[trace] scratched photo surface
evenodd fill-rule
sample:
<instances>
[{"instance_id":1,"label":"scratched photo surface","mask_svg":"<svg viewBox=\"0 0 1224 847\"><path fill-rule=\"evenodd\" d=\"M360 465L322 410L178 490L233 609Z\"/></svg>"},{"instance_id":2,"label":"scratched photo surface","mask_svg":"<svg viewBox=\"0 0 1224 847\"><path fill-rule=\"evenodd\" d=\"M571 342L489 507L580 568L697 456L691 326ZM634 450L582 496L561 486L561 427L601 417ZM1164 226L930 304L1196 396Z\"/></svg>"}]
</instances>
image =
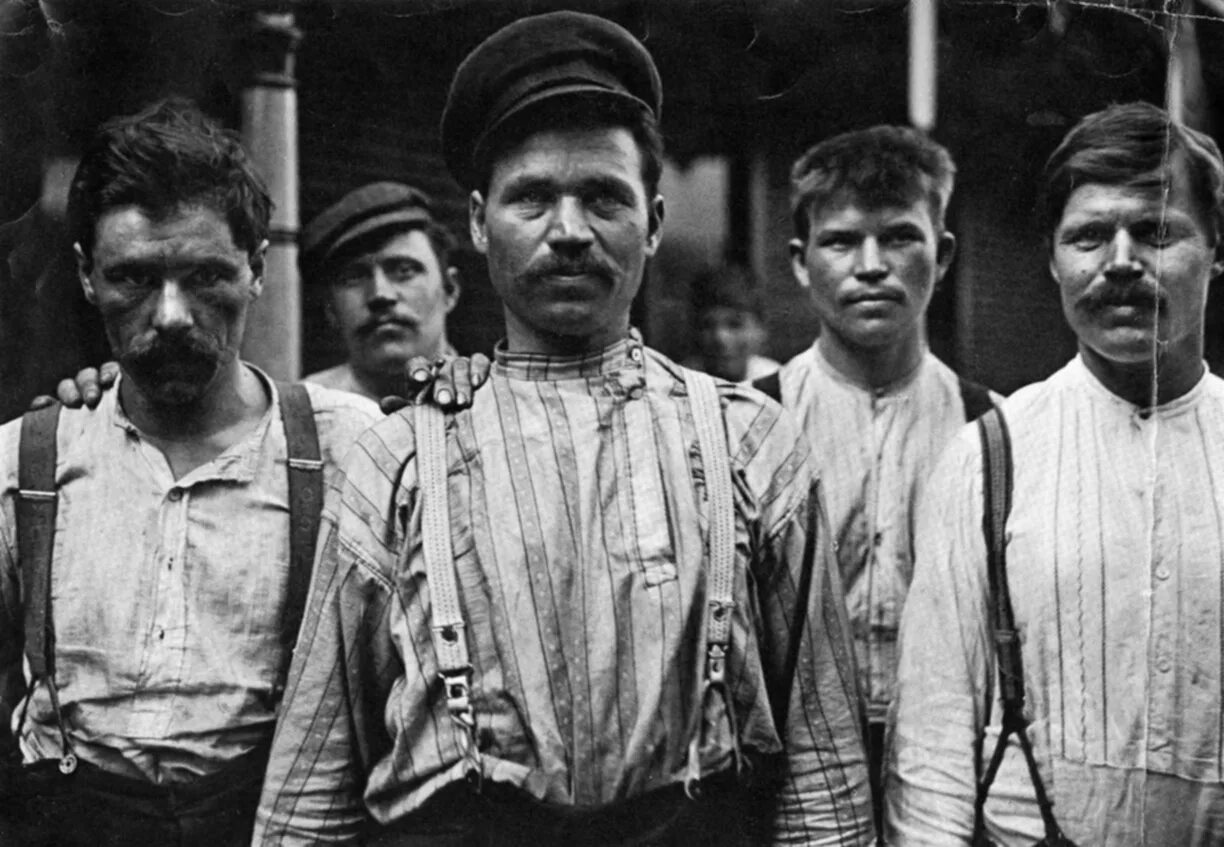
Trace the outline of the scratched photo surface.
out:
<instances>
[{"instance_id":1,"label":"scratched photo surface","mask_svg":"<svg viewBox=\"0 0 1224 847\"><path fill-rule=\"evenodd\" d=\"M1077 345L1051 274L1049 232L1038 211L1041 167L1078 120L1115 102L1145 101L1164 107L1177 120L1224 142L1224 0L441 0L0 0L0 359L0 421L12 420L61 379L112 358L99 319L82 294L65 222L67 190L84 145L99 124L172 94L186 97L241 136L255 153L276 200L265 292L251 315L244 356L277 378L292 379L339 365L347 354L320 289L303 286L294 256L301 227L352 188L387 179L415 185L432 196L434 216L460 237L451 259L463 279L462 296L448 320L449 341L460 354L489 353L504 333L502 307L468 235L469 197L445 168L438 127L452 75L465 55L497 29L523 16L564 8L596 13L624 25L651 51L663 83L665 233L631 313L646 343L679 363L697 355L693 281L721 264L746 267L763 310L753 343L757 354L782 363L812 347L819 331L810 293L797 283L791 261L790 166L803 151L829 136L886 123L914 125L948 149L956 163L956 182L945 224L956 237L955 259L932 296L925 323L930 350L959 374L1005 396L1054 374L1076 355ZM1224 376L1224 299L1217 280L1207 294L1203 354L1210 372Z\"/></svg>"}]
</instances>

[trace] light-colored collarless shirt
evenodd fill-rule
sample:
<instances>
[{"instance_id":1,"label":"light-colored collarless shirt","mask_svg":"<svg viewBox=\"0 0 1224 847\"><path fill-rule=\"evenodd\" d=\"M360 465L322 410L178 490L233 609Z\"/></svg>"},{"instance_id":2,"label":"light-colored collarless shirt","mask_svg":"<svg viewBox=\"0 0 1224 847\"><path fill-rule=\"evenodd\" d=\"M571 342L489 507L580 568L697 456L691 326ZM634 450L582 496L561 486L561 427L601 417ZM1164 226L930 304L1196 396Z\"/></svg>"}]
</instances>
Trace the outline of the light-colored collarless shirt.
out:
<instances>
[{"instance_id":1,"label":"light-colored collarless shirt","mask_svg":"<svg viewBox=\"0 0 1224 847\"><path fill-rule=\"evenodd\" d=\"M832 367L816 344L786 363L780 374L782 403L801 423L811 445L831 525L836 537L838 558L854 640L862 690L866 698L869 720L884 722L895 684L898 626L912 574L915 496L945 445L965 426L965 413L957 375L928 351L910 374L892 385L874 389L852 381Z\"/></svg>"},{"instance_id":2,"label":"light-colored collarless shirt","mask_svg":"<svg viewBox=\"0 0 1224 847\"><path fill-rule=\"evenodd\" d=\"M55 631L57 688L72 747L78 756L110 772L156 783L182 783L219 770L226 762L268 741L275 717L272 689L281 667L280 622L288 570L289 530L286 448L275 385L259 374L273 401L254 431L215 459L174 480L165 455L145 439L120 408L118 387L105 393L97 409L64 409L60 417L55 478L59 492L52 569L52 618ZM0 428L0 638L19 639L22 627L14 505L18 482L17 460L21 421L16 419ZM342 455L378 414L373 404L356 396L309 387L327 481ZM20 741L26 761L61 756L61 740L48 690L41 684L31 698ZM12 715L15 729L23 706Z\"/></svg>"},{"instance_id":3,"label":"light-colored collarless shirt","mask_svg":"<svg viewBox=\"0 0 1224 847\"><path fill-rule=\"evenodd\" d=\"M1014 497L1006 535L1010 593L1021 641L1031 740L1056 816L1068 836L1081 845L1203 845L1224 843L1224 383L1207 373L1188 394L1146 412L1110 393L1077 358L1045 382L1020 390L1003 404L1014 453ZM916 573L904 617L888 804L890 844L964 844L973 823L975 736L985 727L984 758L992 753L1002 710L997 700L986 714L995 674L994 645L987 623L988 578L982 528L981 452L976 430L956 437L932 478L918 516ZM1023 756L1013 740L986 807L989 833L1003 845L1032 845L1043 832Z\"/></svg>"},{"instance_id":4,"label":"light-colored collarless shirt","mask_svg":"<svg viewBox=\"0 0 1224 847\"><path fill-rule=\"evenodd\" d=\"M452 543L474 672L473 697L485 779L514 785L549 803L597 807L683 781L705 651L700 634L705 608L702 464L682 369L633 338L577 360L497 352L490 382L447 426ZM422 545L413 417L400 412L365 433L345 466L345 481L326 511L325 541L305 640L295 660L286 712L275 740L255 837L260 845L309 844L353 838L369 816L382 823L404 820L442 788L464 778L468 765L437 680ZM874 835L844 607L826 535L808 524L814 481L806 442L777 406L745 388L719 383L735 481L737 555L729 678L742 746L762 752L781 750L765 694L767 674L778 675L797 601L794 589L809 540L815 569L806 632L789 711L786 776L775 825L780 843L867 844ZM733 742L721 709L708 710L700 758L706 774L728 767Z\"/></svg>"}]
</instances>

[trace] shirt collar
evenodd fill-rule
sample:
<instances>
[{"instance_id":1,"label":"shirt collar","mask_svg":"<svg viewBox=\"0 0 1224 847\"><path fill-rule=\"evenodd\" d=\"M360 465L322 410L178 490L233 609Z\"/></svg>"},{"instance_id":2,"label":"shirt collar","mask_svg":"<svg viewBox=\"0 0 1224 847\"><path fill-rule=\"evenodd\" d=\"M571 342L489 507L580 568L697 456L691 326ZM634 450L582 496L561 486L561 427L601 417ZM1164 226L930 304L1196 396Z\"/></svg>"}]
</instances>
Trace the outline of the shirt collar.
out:
<instances>
[{"instance_id":1,"label":"shirt collar","mask_svg":"<svg viewBox=\"0 0 1224 847\"><path fill-rule=\"evenodd\" d=\"M1092 372L1083 360L1082 355L1077 355L1072 361L1069 367L1080 383L1085 386L1091 395L1143 420L1171 418L1193 408L1205 394L1208 381L1211 375L1205 362L1201 377L1190 390L1180 396L1154 407L1141 407L1117 395L1106 387Z\"/></svg>"},{"instance_id":2,"label":"shirt collar","mask_svg":"<svg viewBox=\"0 0 1224 847\"><path fill-rule=\"evenodd\" d=\"M902 394L915 383L928 364L928 348L924 343L917 365L907 373L892 382L882 386L871 386L852 378L833 365L824 354L818 341L813 343L811 348L813 357L818 367L834 380L859 389L876 397L883 397Z\"/></svg>"},{"instance_id":3,"label":"shirt collar","mask_svg":"<svg viewBox=\"0 0 1224 847\"><path fill-rule=\"evenodd\" d=\"M645 358L641 336L636 329L631 329L627 336L598 351L575 356L553 356L544 354L512 352L508 350L504 339L498 343L494 351L493 373L507 378L540 381L557 381L569 379L583 379L620 373L625 371L642 369Z\"/></svg>"},{"instance_id":4,"label":"shirt collar","mask_svg":"<svg viewBox=\"0 0 1224 847\"><path fill-rule=\"evenodd\" d=\"M254 373L271 399L268 408L253 431L241 441L231 446L213 460L187 473L175 483L178 487L185 488L203 481L222 480L244 483L253 481L260 466L260 454L273 419L279 416L280 401L276 385L266 373L252 364L244 362L244 366ZM119 400L119 390L122 372L111 389L104 392L99 407L113 425L123 429L132 437L143 438L142 434L124 411Z\"/></svg>"}]
</instances>

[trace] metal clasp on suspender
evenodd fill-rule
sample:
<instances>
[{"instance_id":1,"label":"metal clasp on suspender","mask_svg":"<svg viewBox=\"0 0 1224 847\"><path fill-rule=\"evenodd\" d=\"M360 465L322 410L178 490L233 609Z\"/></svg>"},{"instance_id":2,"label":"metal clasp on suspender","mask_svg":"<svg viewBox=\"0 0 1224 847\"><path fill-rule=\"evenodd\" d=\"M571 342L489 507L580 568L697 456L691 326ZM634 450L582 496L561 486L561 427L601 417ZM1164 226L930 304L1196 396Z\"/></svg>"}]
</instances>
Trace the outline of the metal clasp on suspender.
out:
<instances>
[{"instance_id":1,"label":"metal clasp on suspender","mask_svg":"<svg viewBox=\"0 0 1224 847\"><path fill-rule=\"evenodd\" d=\"M718 696L729 726L734 763L737 775L744 770L736 715L727 690L727 663L730 650L732 613L734 609L735 517L730 464L720 404L715 383L706 375L686 371L685 379L692 404L692 412L702 461L707 498L708 554L708 586L709 596L705 625L706 648L697 729L689 744L687 773L683 788L690 799L698 799L702 790L700 753L704 737L706 707L710 696Z\"/></svg>"}]
</instances>

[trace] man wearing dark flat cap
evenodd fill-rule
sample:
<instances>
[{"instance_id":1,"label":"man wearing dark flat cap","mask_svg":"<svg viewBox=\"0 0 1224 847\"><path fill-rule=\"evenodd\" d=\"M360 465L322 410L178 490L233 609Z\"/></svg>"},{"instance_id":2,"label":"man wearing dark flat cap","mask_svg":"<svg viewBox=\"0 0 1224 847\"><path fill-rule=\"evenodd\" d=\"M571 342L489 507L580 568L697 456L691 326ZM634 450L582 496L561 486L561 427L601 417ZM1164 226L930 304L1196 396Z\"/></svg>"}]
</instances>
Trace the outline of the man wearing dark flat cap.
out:
<instances>
[{"instance_id":1,"label":"man wearing dark flat cap","mask_svg":"<svg viewBox=\"0 0 1224 847\"><path fill-rule=\"evenodd\" d=\"M415 188L399 183L381 180L353 190L313 219L303 230L301 267L306 284L326 287L326 316L342 337L348 358L342 364L305 376L304 381L377 399L403 392L407 362L416 355L432 360L455 355L446 336L446 318L458 302L460 291L458 272L448 262L456 243L452 234L433 217L430 197Z\"/></svg>"},{"instance_id":2,"label":"man wearing dark flat cap","mask_svg":"<svg viewBox=\"0 0 1224 847\"><path fill-rule=\"evenodd\" d=\"M454 77L441 127L448 166L470 193L470 234L503 301L508 335L497 347L488 385L459 413L414 405L387 417L360 438L330 499L313 592L264 789L256 835L257 844L519 845L866 844L874 837L858 696L841 590L806 442L777 406L759 393L683 369L644 345L629 323L629 308L661 234L659 77L645 48L621 27L590 15L562 12L523 19L497 32L466 58Z\"/></svg>"}]
</instances>

